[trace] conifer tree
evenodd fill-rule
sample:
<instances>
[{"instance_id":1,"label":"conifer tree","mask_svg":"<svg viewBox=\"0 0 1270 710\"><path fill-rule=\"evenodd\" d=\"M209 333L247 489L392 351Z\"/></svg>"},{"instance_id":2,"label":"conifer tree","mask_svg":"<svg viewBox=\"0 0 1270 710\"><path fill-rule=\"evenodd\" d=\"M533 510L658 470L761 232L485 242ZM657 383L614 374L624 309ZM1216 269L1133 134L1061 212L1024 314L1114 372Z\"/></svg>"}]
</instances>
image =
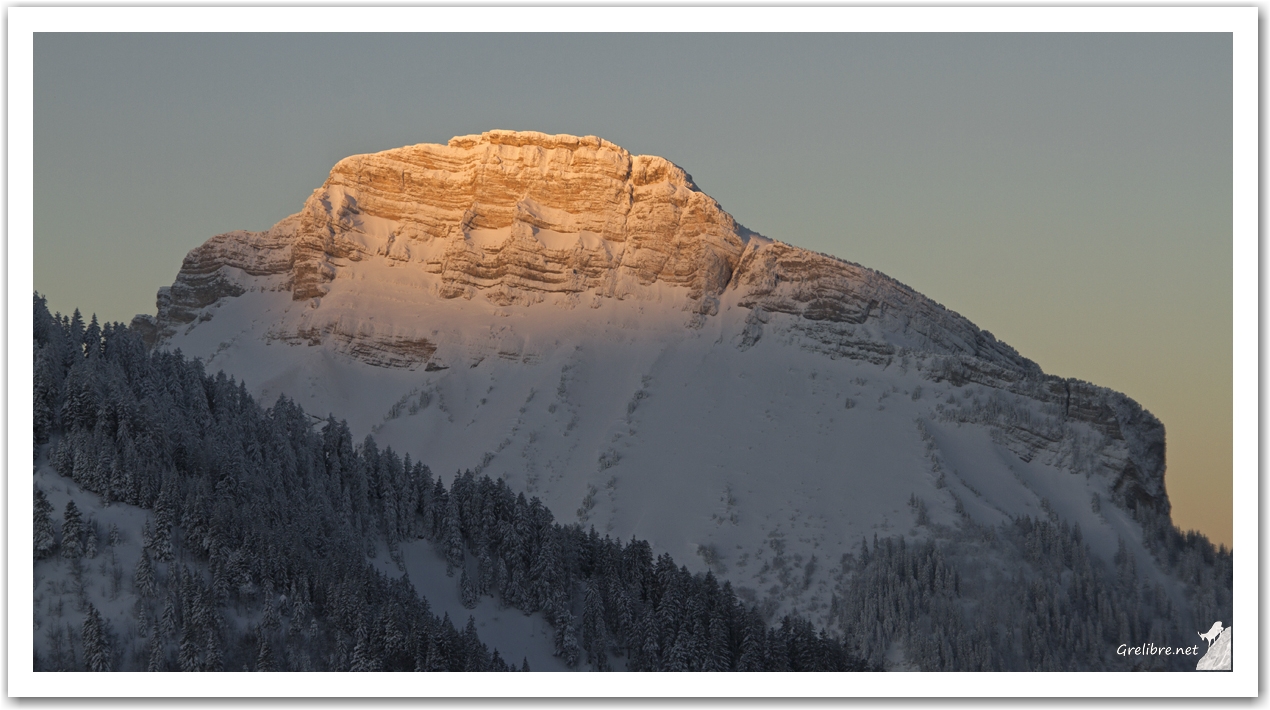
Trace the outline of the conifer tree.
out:
<instances>
[{"instance_id":1,"label":"conifer tree","mask_svg":"<svg viewBox=\"0 0 1270 710\"><path fill-rule=\"evenodd\" d=\"M99 355L101 335L102 331L95 313L92 314L90 323L85 330L82 341L83 345L84 353L87 358L94 359Z\"/></svg>"},{"instance_id":2,"label":"conifer tree","mask_svg":"<svg viewBox=\"0 0 1270 710\"><path fill-rule=\"evenodd\" d=\"M763 663L765 652L764 643L766 639L766 632L756 609L745 613L740 654L737 663L737 670L743 672L754 672L764 670Z\"/></svg>"},{"instance_id":3,"label":"conifer tree","mask_svg":"<svg viewBox=\"0 0 1270 710\"><path fill-rule=\"evenodd\" d=\"M148 552L143 549L134 572L134 589L141 598L146 599L153 597L156 593L157 587L154 571Z\"/></svg>"},{"instance_id":4,"label":"conifer tree","mask_svg":"<svg viewBox=\"0 0 1270 710\"><path fill-rule=\"evenodd\" d=\"M84 529L80 512L73 501L68 501L64 514L61 549L63 556L69 559L80 559L84 553L83 543Z\"/></svg>"},{"instance_id":5,"label":"conifer tree","mask_svg":"<svg viewBox=\"0 0 1270 710\"><path fill-rule=\"evenodd\" d=\"M665 666L662 670L673 672L685 672L691 670L692 660L690 650L690 631L685 624L679 630L665 658Z\"/></svg>"},{"instance_id":6,"label":"conifer tree","mask_svg":"<svg viewBox=\"0 0 1270 710\"><path fill-rule=\"evenodd\" d=\"M205 653L204 670L215 672L224 671L224 666L223 657L218 640L214 631L209 629L207 633L207 638L205 648Z\"/></svg>"},{"instance_id":7,"label":"conifer tree","mask_svg":"<svg viewBox=\"0 0 1270 710\"><path fill-rule=\"evenodd\" d=\"M57 396L58 379L54 371L53 357L46 346L42 346L37 343L35 347L33 381L33 429L34 445L38 451L40 445L47 443L55 425L55 410L54 406Z\"/></svg>"},{"instance_id":8,"label":"conifer tree","mask_svg":"<svg viewBox=\"0 0 1270 710\"><path fill-rule=\"evenodd\" d=\"M193 624L186 624L182 631L178 653L178 664L182 672L193 672L199 670L199 647L195 639L195 629Z\"/></svg>"},{"instance_id":9,"label":"conifer tree","mask_svg":"<svg viewBox=\"0 0 1270 710\"><path fill-rule=\"evenodd\" d=\"M364 618L359 625L356 642L352 656L352 662L349 670L353 672L375 672L380 670L378 661L371 646L371 640Z\"/></svg>"},{"instance_id":10,"label":"conifer tree","mask_svg":"<svg viewBox=\"0 0 1270 710\"><path fill-rule=\"evenodd\" d=\"M171 505L161 496L155 506L155 525L152 536L152 551L156 560L163 562L172 562L174 552L171 537L171 529L173 522L173 513Z\"/></svg>"},{"instance_id":11,"label":"conifer tree","mask_svg":"<svg viewBox=\"0 0 1270 710\"><path fill-rule=\"evenodd\" d=\"M110 646L102 618L96 608L90 602L82 628L82 639L86 669L93 672L111 671L111 655Z\"/></svg>"},{"instance_id":12,"label":"conifer tree","mask_svg":"<svg viewBox=\"0 0 1270 710\"><path fill-rule=\"evenodd\" d=\"M261 622L262 628L272 631L280 629L281 621L275 606L272 593L265 593L264 608Z\"/></svg>"},{"instance_id":13,"label":"conifer tree","mask_svg":"<svg viewBox=\"0 0 1270 710\"><path fill-rule=\"evenodd\" d=\"M386 663L392 666L392 670L398 670L405 667L405 663L409 657L407 640L391 614L384 615L383 631L382 636Z\"/></svg>"},{"instance_id":14,"label":"conifer tree","mask_svg":"<svg viewBox=\"0 0 1270 710\"><path fill-rule=\"evenodd\" d=\"M477 605L479 601L478 594L467 573L466 568L461 571L459 584L461 604L468 609L474 609Z\"/></svg>"},{"instance_id":15,"label":"conifer tree","mask_svg":"<svg viewBox=\"0 0 1270 710\"><path fill-rule=\"evenodd\" d=\"M477 563L477 573L473 583L477 596L491 594L496 590L497 568L490 555L488 549L481 547Z\"/></svg>"},{"instance_id":16,"label":"conifer tree","mask_svg":"<svg viewBox=\"0 0 1270 710\"><path fill-rule=\"evenodd\" d=\"M149 651L147 667L147 672L162 672L165 668L164 644L161 632L157 624L152 626L149 633L148 644Z\"/></svg>"},{"instance_id":17,"label":"conifer tree","mask_svg":"<svg viewBox=\"0 0 1270 710\"><path fill-rule=\"evenodd\" d=\"M444 534L443 541L446 559L446 576L453 576L455 570L463 565L464 558L463 539L460 526L459 511L454 495L450 495L447 505L444 523Z\"/></svg>"},{"instance_id":18,"label":"conifer tree","mask_svg":"<svg viewBox=\"0 0 1270 710\"><path fill-rule=\"evenodd\" d=\"M170 593L161 614L161 628L163 633L168 636L172 636L176 634L177 628L177 621L174 598ZM169 577L173 576L169 571Z\"/></svg>"},{"instance_id":19,"label":"conifer tree","mask_svg":"<svg viewBox=\"0 0 1270 710\"><path fill-rule=\"evenodd\" d=\"M588 663L594 663L599 669L603 669L606 664L606 649L608 642L604 619L604 612L600 593L596 580L589 580L585 588L584 597L584 609L582 619L582 646L586 652Z\"/></svg>"},{"instance_id":20,"label":"conifer tree","mask_svg":"<svg viewBox=\"0 0 1270 710\"><path fill-rule=\"evenodd\" d=\"M429 672L445 672L449 670L447 660L445 656L442 638L439 634L430 634L428 639L426 669Z\"/></svg>"},{"instance_id":21,"label":"conifer tree","mask_svg":"<svg viewBox=\"0 0 1270 710\"><path fill-rule=\"evenodd\" d=\"M95 520L90 518L84 526L84 557L90 559L95 559L98 552L98 544L97 525Z\"/></svg>"},{"instance_id":22,"label":"conifer tree","mask_svg":"<svg viewBox=\"0 0 1270 710\"><path fill-rule=\"evenodd\" d=\"M258 641L258 649L256 661L256 672L273 672L275 669L272 649L270 646L267 633L262 629L257 629Z\"/></svg>"},{"instance_id":23,"label":"conifer tree","mask_svg":"<svg viewBox=\"0 0 1270 710\"><path fill-rule=\"evenodd\" d=\"M53 508L40 488L35 486L34 493L33 544L34 559L44 559L52 555L56 547L55 531L52 519Z\"/></svg>"},{"instance_id":24,"label":"conifer tree","mask_svg":"<svg viewBox=\"0 0 1270 710\"><path fill-rule=\"evenodd\" d=\"M731 651L729 647L728 631L726 622L721 612L712 615L708 633L708 648L702 664L702 671L722 672L729 671L731 662Z\"/></svg>"},{"instance_id":25,"label":"conifer tree","mask_svg":"<svg viewBox=\"0 0 1270 710\"><path fill-rule=\"evenodd\" d=\"M573 615L566 610L557 621L555 637L555 655L562 658L566 665L571 668L576 666L579 661L581 651L573 627Z\"/></svg>"}]
</instances>

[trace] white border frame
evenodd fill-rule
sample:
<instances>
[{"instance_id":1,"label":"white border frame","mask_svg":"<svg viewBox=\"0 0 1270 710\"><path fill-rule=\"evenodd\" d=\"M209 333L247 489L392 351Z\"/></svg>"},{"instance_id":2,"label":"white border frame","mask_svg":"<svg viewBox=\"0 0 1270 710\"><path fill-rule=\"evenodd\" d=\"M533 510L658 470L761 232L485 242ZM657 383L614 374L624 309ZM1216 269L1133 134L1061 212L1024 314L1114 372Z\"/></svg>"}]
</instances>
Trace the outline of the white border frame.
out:
<instances>
[{"instance_id":1,"label":"white border frame","mask_svg":"<svg viewBox=\"0 0 1270 710\"><path fill-rule=\"evenodd\" d=\"M1233 673L936 673L908 679L889 674L548 674L505 674L477 679L468 674L230 674L99 674L91 678L32 673L32 564L30 555L32 478L19 474L8 479L8 696L15 697L482 697L984 697L1256 697L1258 690L1258 548L1259 316L1258 289L1258 7L1159 8L1025 7L762 8L650 7L519 7L487 8L205 8L12 7L8 9L8 405L8 470L22 473L30 467L32 356L26 340L32 328L33 252L33 33L38 32L196 31L201 32L350 32L468 30L495 32L619 30L625 32L699 31L1008 32L1228 32L1233 34L1234 306L1234 489L1233 532L1238 550L1234 574L1234 625L1245 631L1234 637Z\"/></svg>"}]
</instances>

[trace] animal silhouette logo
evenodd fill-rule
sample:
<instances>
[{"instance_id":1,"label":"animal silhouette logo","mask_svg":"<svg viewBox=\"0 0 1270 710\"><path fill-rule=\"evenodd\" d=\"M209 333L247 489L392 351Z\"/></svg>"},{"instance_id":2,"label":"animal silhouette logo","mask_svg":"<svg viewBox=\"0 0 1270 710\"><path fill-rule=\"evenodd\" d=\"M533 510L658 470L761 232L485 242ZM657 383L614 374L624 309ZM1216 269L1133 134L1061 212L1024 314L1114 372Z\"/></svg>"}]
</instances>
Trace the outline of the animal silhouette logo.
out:
<instances>
[{"instance_id":1,"label":"animal silhouette logo","mask_svg":"<svg viewBox=\"0 0 1270 710\"><path fill-rule=\"evenodd\" d=\"M1203 639L1207 641L1210 646L1215 639L1220 635L1223 629L1222 623L1220 620L1215 622L1207 633L1196 633Z\"/></svg>"}]
</instances>

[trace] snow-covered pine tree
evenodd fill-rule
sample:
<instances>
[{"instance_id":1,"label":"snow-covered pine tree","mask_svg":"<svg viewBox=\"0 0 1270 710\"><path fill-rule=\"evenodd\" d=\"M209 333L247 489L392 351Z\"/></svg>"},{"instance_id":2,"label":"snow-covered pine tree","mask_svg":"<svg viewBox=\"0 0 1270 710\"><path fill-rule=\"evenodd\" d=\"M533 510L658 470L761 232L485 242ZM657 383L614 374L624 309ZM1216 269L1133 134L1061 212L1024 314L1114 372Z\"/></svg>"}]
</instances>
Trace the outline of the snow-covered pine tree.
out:
<instances>
[{"instance_id":1,"label":"snow-covered pine tree","mask_svg":"<svg viewBox=\"0 0 1270 710\"><path fill-rule=\"evenodd\" d=\"M459 589L461 602L464 607L468 609L474 609L480 600L476 589L468 575L465 566L461 571L459 583Z\"/></svg>"},{"instance_id":2,"label":"snow-covered pine tree","mask_svg":"<svg viewBox=\"0 0 1270 710\"><path fill-rule=\"evenodd\" d=\"M604 620L604 610L600 592L598 588L599 580L593 579L587 582L584 592L582 624L582 647L586 652L587 662L595 664L598 669L603 670L607 665L607 655L608 635Z\"/></svg>"},{"instance_id":3,"label":"snow-covered pine tree","mask_svg":"<svg viewBox=\"0 0 1270 710\"><path fill-rule=\"evenodd\" d=\"M69 559L80 559L84 553L84 528L80 511L73 501L68 501L63 517L61 550L63 556Z\"/></svg>"},{"instance_id":4,"label":"snow-covered pine tree","mask_svg":"<svg viewBox=\"0 0 1270 710\"><path fill-rule=\"evenodd\" d=\"M684 672L692 670L692 660L690 649L690 641L691 631L686 624L681 626L665 657L665 665L661 670L673 672Z\"/></svg>"},{"instance_id":5,"label":"snow-covered pine tree","mask_svg":"<svg viewBox=\"0 0 1270 710\"><path fill-rule=\"evenodd\" d=\"M34 489L33 529L33 553L35 559L43 559L51 556L56 548L55 531L52 516L54 509L41 489L37 485Z\"/></svg>"},{"instance_id":6,"label":"snow-covered pine tree","mask_svg":"<svg viewBox=\"0 0 1270 710\"><path fill-rule=\"evenodd\" d=\"M449 497L443 524L444 528L443 542L446 561L446 576L453 576L455 570L462 566L464 561L464 551L463 538L460 527L459 510L453 495Z\"/></svg>"},{"instance_id":7,"label":"snow-covered pine tree","mask_svg":"<svg viewBox=\"0 0 1270 710\"><path fill-rule=\"evenodd\" d=\"M409 643L406 636L398 625L392 613L386 613L384 617L382 634L384 653L387 664L394 670L407 669L407 662L410 658Z\"/></svg>"},{"instance_id":8,"label":"snow-covered pine tree","mask_svg":"<svg viewBox=\"0 0 1270 710\"><path fill-rule=\"evenodd\" d=\"M197 632L193 623L187 623L182 630L178 653L178 666L182 672L194 672L200 670L200 649L195 637Z\"/></svg>"},{"instance_id":9,"label":"snow-covered pine tree","mask_svg":"<svg viewBox=\"0 0 1270 710\"><path fill-rule=\"evenodd\" d=\"M98 553L98 526L95 519L90 517L84 526L84 557L88 559L95 559Z\"/></svg>"},{"instance_id":10,"label":"snow-covered pine tree","mask_svg":"<svg viewBox=\"0 0 1270 710\"><path fill-rule=\"evenodd\" d=\"M153 566L148 551L143 549L134 572L134 591L143 599L148 599L155 596L157 589L157 584Z\"/></svg>"},{"instance_id":11,"label":"snow-covered pine tree","mask_svg":"<svg viewBox=\"0 0 1270 710\"><path fill-rule=\"evenodd\" d=\"M477 595L485 595L492 594L496 588L496 581L497 569L491 557L487 548L482 548L479 554L476 573L473 583Z\"/></svg>"},{"instance_id":12,"label":"snow-covered pine tree","mask_svg":"<svg viewBox=\"0 0 1270 710\"><path fill-rule=\"evenodd\" d=\"M708 632L707 650L701 666L703 671L722 672L730 670L732 654L729 644L729 631L721 610L716 609L711 616Z\"/></svg>"},{"instance_id":13,"label":"snow-covered pine tree","mask_svg":"<svg viewBox=\"0 0 1270 710\"><path fill-rule=\"evenodd\" d=\"M165 670L165 646L161 631L158 625L153 624L148 635L148 661L146 669L149 672L160 672Z\"/></svg>"},{"instance_id":14,"label":"snow-covered pine tree","mask_svg":"<svg viewBox=\"0 0 1270 710\"><path fill-rule=\"evenodd\" d=\"M380 665L371 646L371 640L364 617L359 625L356 637L356 642L353 650L351 664L348 670L352 672L376 672L380 670Z\"/></svg>"},{"instance_id":15,"label":"snow-covered pine tree","mask_svg":"<svg viewBox=\"0 0 1270 710\"><path fill-rule=\"evenodd\" d=\"M57 398L58 379L50 347L41 345L37 342L34 347L33 400L33 436L36 449L49 441L49 437L54 428L56 411L53 404Z\"/></svg>"},{"instance_id":16,"label":"snow-covered pine tree","mask_svg":"<svg viewBox=\"0 0 1270 710\"><path fill-rule=\"evenodd\" d=\"M162 633L167 636L175 636L178 629L177 615L174 595L168 594L165 605L162 611L160 621ZM171 572L168 577L172 577Z\"/></svg>"},{"instance_id":17,"label":"snow-covered pine tree","mask_svg":"<svg viewBox=\"0 0 1270 710\"><path fill-rule=\"evenodd\" d=\"M268 638L267 634L258 629L258 648L256 662L256 672L273 672L275 668L273 654Z\"/></svg>"},{"instance_id":18,"label":"snow-covered pine tree","mask_svg":"<svg viewBox=\"0 0 1270 710\"><path fill-rule=\"evenodd\" d=\"M68 355L69 360L65 366L69 368L73 362L83 358L83 354L82 345L85 325L81 314L78 308L76 308L69 322L69 339L72 346Z\"/></svg>"},{"instance_id":19,"label":"snow-covered pine tree","mask_svg":"<svg viewBox=\"0 0 1270 710\"><path fill-rule=\"evenodd\" d=\"M111 670L112 662L110 644L102 617L95 607L89 603L82 627L82 640L86 670L94 672L103 672Z\"/></svg>"},{"instance_id":20,"label":"snow-covered pine tree","mask_svg":"<svg viewBox=\"0 0 1270 710\"><path fill-rule=\"evenodd\" d=\"M274 603L274 594L268 591L265 595L263 613L262 611L261 624L262 628L271 631L278 631L281 627L281 621Z\"/></svg>"},{"instance_id":21,"label":"snow-covered pine tree","mask_svg":"<svg viewBox=\"0 0 1270 710\"><path fill-rule=\"evenodd\" d=\"M448 661L446 657L444 641L440 633L430 633L426 644L425 661L424 670L428 672L445 672L449 670Z\"/></svg>"},{"instance_id":22,"label":"snow-covered pine tree","mask_svg":"<svg viewBox=\"0 0 1270 710\"><path fill-rule=\"evenodd\" d=\"M59 415L62 422L69 428L91 432L95 426L98 408L97 404L100 397L96 363L80 359L68 371L64 384L65 398Z\"/></svg>"},{"instance_id":23,"label":"snow-covered pine tree","mask_svg":"<svg viewBox=\"0 0 1270 710\"><path fill-rule=\"evenodd\" d=\"M205 654L203 670L213 672L224 671L224 665L223 656L217 636L214 630L210 629L207 632L207 637L205 647Z\"/></svg>"},{"instance_id":24,"label":"snow-covered pine tree","mask_svg":"<svg viewBox=\"0 0 1270 710\"><path fill-rule=\"evenodd\" d=\"M89 359L96 359L100 354L102 329L99 324L96 314L92 314L90 323L83 333L83 349L85 357Z\"/></svg>"},{"instance_id":25,"label":"snow-covered pine tree","mask_svg":"<svg viewBox=\"0 0 1270 710\"><path fill-rule=\"evenodd\" d=\"M757 609L752 609L746 612L742 622L743 626L740 653L737 665L737 670L743 672L752 672L764 670L766 631Z\"/></svg>"},{"instance_id":26,"label":"snow-covered pine tree","mask_svg":"<svg viewBox=\"0 0 1270 710\"><path fill-rule=\"evenodd\" d=\"M173 511L170 502L165 500L165 496L161 494L155 505L155 525L152 536L152 551L156 560L162 562L172 562L174 552L172 544L171 527L173 523Z\"/></svg>"},{"instance_id":27,"label":"snow-covered pine tree","mask_svg":"<svg viewBox=\"0 0 1270 710\"><path fill-rule=\"evenodd\" d=\"M578 664L581 652L574 629L574 616L566 610L560 618L556 626L555 643L555 655L561 658L569 668L573 668Z\"/></svg>"}]
</instances>

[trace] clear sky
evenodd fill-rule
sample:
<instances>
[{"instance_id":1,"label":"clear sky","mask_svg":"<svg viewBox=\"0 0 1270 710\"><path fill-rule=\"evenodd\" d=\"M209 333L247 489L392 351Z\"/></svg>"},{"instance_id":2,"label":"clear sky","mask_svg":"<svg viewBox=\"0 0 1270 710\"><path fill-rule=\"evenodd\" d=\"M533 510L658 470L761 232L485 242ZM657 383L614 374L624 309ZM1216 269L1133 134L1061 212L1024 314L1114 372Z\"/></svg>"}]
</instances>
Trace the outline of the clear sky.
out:
<instances>
[{"instance_id":1,"label":"clear sky","mask_svg":"<svg viewBox=\"0 0 1270 710\"><path fill-rule=\"evenodd\" d=\"M1232 43L1229 35L1140 34L790 35L42 35L35 39L35 285L57 310L83 309L111 321L154 310L155 291L172 281L186 252L215 234L236 229L264 229L297 210L341 157L498 128L602 136L635 153L658 154L680 164L740 222L768 236L877 268L970 318L1055 375L1076 377L1128 393L1165 422L1169 489L1176 523L1230 545L1232 492Z\"/></svg>"}]
</instances>

